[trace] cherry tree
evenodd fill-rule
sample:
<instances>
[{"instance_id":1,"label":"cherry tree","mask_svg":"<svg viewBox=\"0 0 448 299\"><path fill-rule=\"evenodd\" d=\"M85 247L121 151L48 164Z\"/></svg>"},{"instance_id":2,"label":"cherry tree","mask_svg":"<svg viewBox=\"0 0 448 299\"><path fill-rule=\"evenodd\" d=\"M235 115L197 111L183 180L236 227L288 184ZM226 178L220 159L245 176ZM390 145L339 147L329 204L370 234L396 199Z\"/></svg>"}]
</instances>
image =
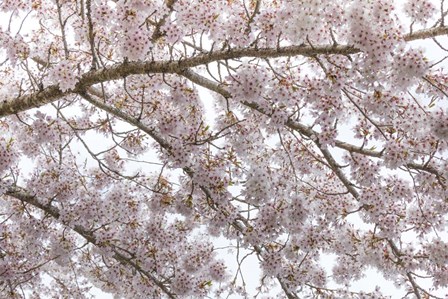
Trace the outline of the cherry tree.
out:
<instances>
[{"instance_id":1,"label":"cherry tree","mask_svg":"<svg viewBox=\"0 0 448 299\"><path fill-rule=\"evenodd\" d=\"M0 77L0 286L2 298L89 298L93 287L124 298L290 298L384 298L385 289L357 290L351 286L370 269L375 269L386 279L394 282L405 298L446 298L448 283L448 242L445 231L448 219L448 103L448 75L443 66L446 49L445 1L420 0L387 1L374 0L7 0L0 2L2 19ZM251 278L243 270L248 258L255 258L260 267ZM335 257L331 269L321 262L324 255ZM258 281L255 291L246 287L248 278Z\"/></svg>"}]
</instances>

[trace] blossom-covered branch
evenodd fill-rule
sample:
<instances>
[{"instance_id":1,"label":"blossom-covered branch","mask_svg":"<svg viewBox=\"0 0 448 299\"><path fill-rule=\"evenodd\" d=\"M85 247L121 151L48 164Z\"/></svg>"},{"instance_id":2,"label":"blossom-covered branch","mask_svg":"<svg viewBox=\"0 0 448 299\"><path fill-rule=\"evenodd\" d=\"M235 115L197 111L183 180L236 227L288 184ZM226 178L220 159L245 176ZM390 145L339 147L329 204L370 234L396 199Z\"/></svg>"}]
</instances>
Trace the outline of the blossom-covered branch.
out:
<instances>
[{"instance_id":1,"label":"blossom-covered branch","mask_svg":"<svg viewBox=\"0 0 448 299\"><path fill-rule=\"evenodd\" d=\"M44 204L37 198L22 188L15 186L16 187L11 187L3 194L21 201L21 202L29 204L39 209L57 220L61 218L59 209L49 204ZM112 246L111 246L105 250L110 250L112 257L121 263L133 268L146 277L159 288L164 293L170 298L177 298L169 289L169 287L162 282L150 272L145 270L130 258L120 252ZM62 224L70 228L93 245L100 247L104 247L104 245L97 241L92 231L80 225L64 223L62 221Z\"/></svg>"},{"instance_id":2,"label":"blossom-covered branch","mask_svg":"<svg viewBox=\"0 0 448 299\"><path fill-rule=\"evenodd\" d=\"M131 75L152 74L160 73L164 74L179 73L187 69L212 63L218 61L245 58L269 58L299 56L303 56L312 57L318 55L349 55L361 52L361 50L353 46L335 44L322 46L316 45L309 45L289 46L274 48L230 48L216 51L212 51L208 53L186 58L181 58L177 61L161 61L127 62L121 63L100 69L94 69L82 75L77 81L75 88L63 92L59 89L57 84L46 87L34 93L14 98L5 98L0 105L0 117L18 113L50 103L71 93L77 93L91 86L98 84L121 79ZM425 29L403 36L404 40L411 41L435 37L448 34L448 27L439 27L437 28Z\"/></svg>"}]
</instances>

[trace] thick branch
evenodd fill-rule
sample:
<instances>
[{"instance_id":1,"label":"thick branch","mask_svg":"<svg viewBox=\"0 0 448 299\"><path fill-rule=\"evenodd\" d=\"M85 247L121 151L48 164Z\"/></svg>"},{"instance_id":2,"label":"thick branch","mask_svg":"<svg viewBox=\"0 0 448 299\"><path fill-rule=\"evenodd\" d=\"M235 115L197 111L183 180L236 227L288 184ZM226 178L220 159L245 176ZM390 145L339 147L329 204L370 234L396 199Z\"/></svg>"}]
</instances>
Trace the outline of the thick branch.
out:
<instances>
[{"instance_id":1,"label":"thick branch","mask_svg":"<svg viewBox=\"0 0 448 299\"><path fill-rule=\"evenodd\" d=\"M347 55L359 53L361 51L353 46L345 45L319 45L313 46L301 45L299 46L290 46L274 48L236 48L213 52L175 61L156 61L134 62L127 62L116 64L110 67L97 70L93 70L82 75L76 87L71 92L78 93L83 91L93 85L110 81L117 80L132 75L155 73L179 73L186 69L222 60L236 59L245 57L266 58L286 57L299 56L334 55ZM61 92L56 85L52 85L41 91L14 99L5 100L0 105L0 117L18 113L29 109L38 107L49 103L69 94L70 92ZM437 28L425 29L404 36L404 41L411 41L419 39L423 39L448 34L448 27L439 27Z\"/></svg>"},{"instance_id":2,"label":"thick branch","mask_svg":"<svg viewBox=\"0 0 448 299\"><path fill-rule=\"evenodd\" d=\"M31 95L25 95L21 97L9 100L3 98L0 106L0 117L11 115L47 104L57 100L68 94L69 93L63 93L57 86L53 85L54 86L50 86L39 92L30 94Z\"/></svg>"},{"instance_id":3,"label":"thick branch","mask_svg":"<svg viewBox=\"0 0 448 299\"><path fill-rule=\"evenodd\" d=\"M445 27L438 27L420 30L409 34L404 35L404 40L408 42L411 41L426 39L448 34L448 27L443 26Z\"/></svg>"}]
</instances>

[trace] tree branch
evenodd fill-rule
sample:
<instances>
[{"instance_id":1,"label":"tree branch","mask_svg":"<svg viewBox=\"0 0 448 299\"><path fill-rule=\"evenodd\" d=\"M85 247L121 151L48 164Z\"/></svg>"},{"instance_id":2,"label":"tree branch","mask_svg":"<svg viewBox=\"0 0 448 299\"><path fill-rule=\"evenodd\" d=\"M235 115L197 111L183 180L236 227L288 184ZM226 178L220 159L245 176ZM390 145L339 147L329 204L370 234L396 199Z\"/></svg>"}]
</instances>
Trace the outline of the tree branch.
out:
<instances>
[{"instance_id":1,"label":"tree branch","mask_svg":"<svg viewBox=\"0 0 448 299\"><path fill-rule=\"evenodd\" d=\"M137 119L125 113L119 109L115 108L96 100L85 92L81 94L89 103L137 127L154 139L161 147L170 153L171 149L171 145L153 129L146 126ZM220 208L219 204L216 203L213 198L212 193L207 187L200 185L199 187L210 201L209 205L213 210L226 215L226 211ZM246 219L240 216L239 218L229 223L234 229L243 235L245 235L249 225ZM296 294L288 289L285 283L281 277L276 277L287 297L293 299L298 298ZM194 169L187 167L183 167L182 169L191 179L195 173ZM260 256L263 251L263 246L253 245L255 252Z\"/></svg>"},{"instance_id":2,"label":"tree branch","mask_svg":"<svg viewBox=\"0 0 448 299\"><path fill-rule=\"evenodd\" d=\"M318 55L347 55L359 53L361 51L353 46L345 45L315 45L311 46L301 45L299 46L290 46L275 48L236 48L202 54L192 57L176 61L161 61L127 62L116 64L110 67L90 71L81 76L74 90L63 92L60 91L57 85L51 85L41 91L14 99L4 100L0 105L0 117L18 113L32 108L36 108L61 98L72 93L78 93L93 85L123 78L127 76L154 73L179 73L186 69L222 60L236 59L245 57L262 58L290 57L295 56L305 56L310 57ZM448 27L438 27L434 28L421 30L404 36L404 41L413 41L419 39L423 39L448 34Z\"/></svg>"},{"instance_id":3,"label":"tree branch","mask_svg":"<svg viewBox=\"0 0 448 299\"><path fill-rule=\"evenodd\" d=\"M360 200L360 195L353 185L343 172L329 150L320 143L318 137L318 133L314 131L310 128L297 122L290 120L285 125L312 139L314 143L319 149L327 162L329 167L352 196L358 201ZM212 81L197 74L189 70L185 70L181 74L193 82L216 92L227 98L231 97L231 94L223 88ZM419 290L420 288L413 278L410 272L406 272L406 275L412 287L417 298L421 298ZM349 144L340 142L341 148L355 151L359 153L364 153L362 149ZM266 113L255 103L241 102L246 106L255 110L265 115L270 116ZM393 252L398 256L401 254L393 241L388 238L388 242L392 248ZM415 167L421 170L425 170L426 166L417 165L413 163L409 163L407 166L411 168ZM376 157L382 157L382 152L367 151L366 153L369 153Z\"/></svg>"},{"instance_id":4,"label":"tree branch","mask_svg":"<svg viewBox=\"0 0 448 299\"><path fill-rule=\"evenodd\" d=\"M225 88L213 81L190 70L184 70L178 74L180 74L194 83L217 93L227 99L233 97ZM378 151L366 149L339 140L335 140L335 146L344 150L376 158L382 158L384 150ZM296 131L303 135L312 139L316 139L318 137L319 133L313 130L309 127L289 118L285 125L291 129ZM424 171L435 175L443 180L444 178L437 170L429 166L411 162L406 164L405 166L412 169ZM271 116L254 103L243 101L242 104L269 117ZM352 189L351 193L354 195L356 190ZM329 154L328 150L324 151L328 154Z\"/></svg>"},{"instance_id":5,"label":"tree branch","mask_svg":"<svg viewBox=\"0 0 448 299\"><path fill-rule=\"evenodd\" d=\"M58 221L60 218L60 212L58 208L50 205L41 203L37 198L22 188L18 187L10 187L5 193L5 195L12 197L21 201L22 202L27 203L43 211ZM159 280L151 273L143 269L136 263L116 250L115 248L111 247L112 252L114 253L112 257L116 260L125 265L127 265L133 268L151 281L160 288L162 292L172 299L177 297ZM67 223L62 222L62 224L70 228L89 242L98 247L104 247L104 245L100 244L89 230L79 225L72 226Z\"/></svg>"}]
</instances>

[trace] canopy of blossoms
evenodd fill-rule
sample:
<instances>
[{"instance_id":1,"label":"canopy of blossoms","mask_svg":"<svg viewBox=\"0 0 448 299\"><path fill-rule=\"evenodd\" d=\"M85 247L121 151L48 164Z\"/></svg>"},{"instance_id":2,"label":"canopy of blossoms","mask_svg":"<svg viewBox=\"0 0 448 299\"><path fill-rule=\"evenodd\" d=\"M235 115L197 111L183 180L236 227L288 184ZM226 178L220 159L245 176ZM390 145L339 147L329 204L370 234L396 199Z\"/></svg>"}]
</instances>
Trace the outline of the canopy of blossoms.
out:
<instances>
[{"instance_id":1,"label":"canopy of blossoms","mask_svg":"<svg viewBox=\"0 0 448 299\"><path fill-rule=\"evenodd\" d=\"M120 298L289 298L382 298L388 294L384 288L357 290L350 287L371 268L395 284L401 295L410 298L445 298L448 294L448 241L446 232L448 217L448 73L443 67L447 52L446 1L412 0L279 0L3 0L0 4L2 22L0 37L0 298L90 298L92 286ZM245 259L254 257L260 268L247 278ZM334 265L328 269L322 262L323 256L334 256ZM255 291L245 287L248 278L258 282Z\"/></svg>"}]
</instances>

